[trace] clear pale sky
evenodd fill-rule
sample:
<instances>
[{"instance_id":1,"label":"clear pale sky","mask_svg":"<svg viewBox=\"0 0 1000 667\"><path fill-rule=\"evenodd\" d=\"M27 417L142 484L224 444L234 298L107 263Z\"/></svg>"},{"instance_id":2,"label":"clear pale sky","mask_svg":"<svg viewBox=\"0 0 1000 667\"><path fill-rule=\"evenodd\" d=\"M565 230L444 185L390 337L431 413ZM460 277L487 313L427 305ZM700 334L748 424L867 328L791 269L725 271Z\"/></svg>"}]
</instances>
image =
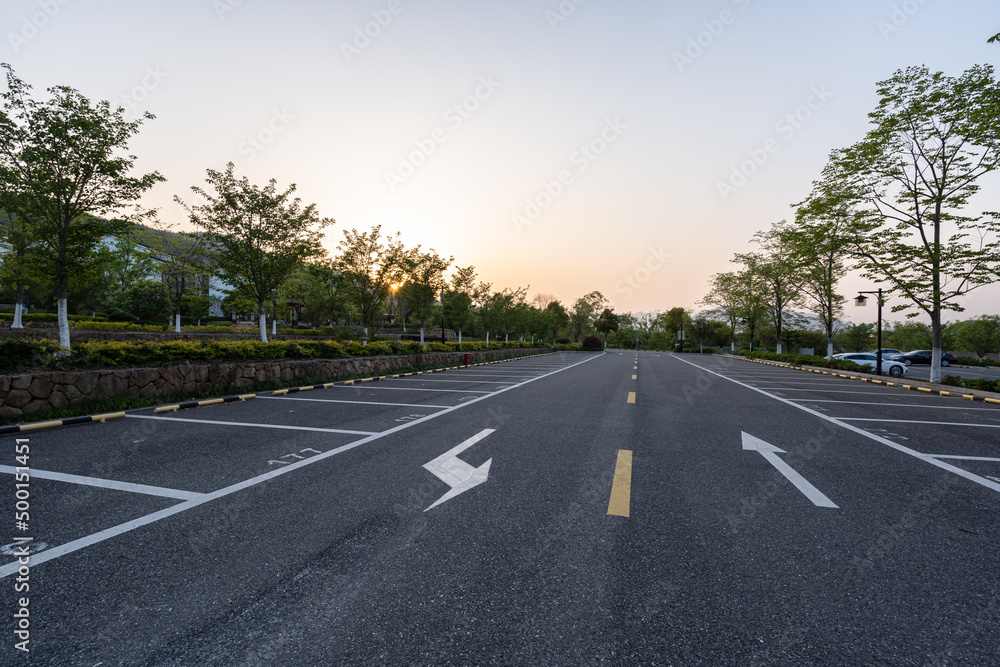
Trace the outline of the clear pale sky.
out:
<instances>
[{"instance_id":1,"label":"clear pale sky","mask_svg":"<svg viewBox=\"0 0 1000 667\"><path fill-rule=\"evenodd\" d=\"M420 244L477 269L495 287L531 285L530 294L551 293L566 303L591 290L600 290L621 313L696 306L712 273L730 270L732 253L746 251L753 233L793 214L790 205L805 198L832 150L860 140L876 102L875 83L912 64L957 75L975 63L1000 63L1000 46L985 41L1000 30L1000 8L994 0L847 0L832 2L721 0L702 2L618 0L364 0L348 1L180 0L153 3L121 0L6 0L0 8L1 57L40 93L50 85L69 84L93 99L117 100L133 113L155 113L132 145L142 170L158 170L168 179L145 198L165 223L185 224L185 215L172 198L203 182L206 168L222 169L232 159L253 182L297 183L302 198L336 221L325 242L334 251L344 228L399 230L408 245ZM722 197L718 186L770 139L778 147L742 186ZM1000 312L1000 288L991 285L966 300L969 315ZM1000 210L1000 179L991 179L975 204L979 209ZM843 286L845 296L872 284L852 276ZM849 320L874 319L874 313L847 306Z\"/></svg>"}]
</instances>

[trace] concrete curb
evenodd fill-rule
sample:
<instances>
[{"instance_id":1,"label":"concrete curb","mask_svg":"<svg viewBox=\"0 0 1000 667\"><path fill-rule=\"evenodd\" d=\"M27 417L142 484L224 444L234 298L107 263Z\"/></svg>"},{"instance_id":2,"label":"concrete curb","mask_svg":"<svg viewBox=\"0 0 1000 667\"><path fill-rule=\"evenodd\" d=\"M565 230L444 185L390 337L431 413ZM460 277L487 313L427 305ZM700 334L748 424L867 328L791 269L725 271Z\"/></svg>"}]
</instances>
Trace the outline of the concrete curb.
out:
<instances>
[{"instance_id":1,"label":"concrete curb","mask_svg":"<svg viewBox=\"0 0 1000 667\"><path fill-rule=\"evenodd\" d=\"M75 417L65 419L6 426L0 427L0 434L5 434L25 432L78 424L91 423L104 423L106 420L124 418L127 414L124 412L116 412L103 414Z\"/></svg>"},{"instance_id":2,"label":"concrete curb","mask_svg":"<svg viewBox=\"0 0 1000 667\"><path fill-rule=\"evenodd\" d=\"M179 410L218 404L228 403L237 401L242 402L251 399L256 398L256 394L243 394L245 395L232 396L223 398L209 399L198 401L183 402L178 404L156 407L153 412L157 414L169 412L175 412Z\"/></svg>"}]
</instances>

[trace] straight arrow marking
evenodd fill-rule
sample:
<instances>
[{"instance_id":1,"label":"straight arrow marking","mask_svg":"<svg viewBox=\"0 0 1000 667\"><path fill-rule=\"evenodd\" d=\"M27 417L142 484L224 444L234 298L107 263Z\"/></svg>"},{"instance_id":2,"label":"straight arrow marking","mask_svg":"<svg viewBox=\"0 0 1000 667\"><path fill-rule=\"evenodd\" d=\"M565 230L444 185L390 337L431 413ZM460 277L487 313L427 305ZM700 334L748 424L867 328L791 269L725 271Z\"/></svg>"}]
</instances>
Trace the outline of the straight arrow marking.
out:
<instances>
[{"instance_id":1,"label":"straight arrow marking","mask_svg":"<svg viewBox=\"0 0 1000 667\"><path fill-rule=\"evenodd\" d=\"M427 470L446 483L452 488L434 503L424 510L425 512L458 495L487 481L492 459L487 460L483 465L476 468L456 457L461 453L474 445L495 431L495 429L484 429L484 430L422 466Z\"/></svg>"},{"instance_id":2,"label":"straight arrow marking","mask_svg":"<svg viewBox=\"0 0 1000 667\"><path fill-rule=\"evenodd\" d=\"M757 451L815 505L821 507L839 509L830 499L776 455L785 452L771 444L742 431L742 445L744 450Z\"/></svg>"}]
</instances>

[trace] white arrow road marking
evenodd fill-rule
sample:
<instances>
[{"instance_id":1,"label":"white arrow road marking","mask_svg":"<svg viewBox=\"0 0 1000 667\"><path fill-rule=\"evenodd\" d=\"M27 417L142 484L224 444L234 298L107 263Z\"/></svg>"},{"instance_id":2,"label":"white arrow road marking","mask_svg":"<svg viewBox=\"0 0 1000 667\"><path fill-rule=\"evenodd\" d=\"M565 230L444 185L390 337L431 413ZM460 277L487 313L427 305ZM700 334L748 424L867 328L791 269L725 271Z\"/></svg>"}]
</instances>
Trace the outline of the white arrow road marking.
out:
<instances>
[{"instance_id":1,"label":"white arrow road marking","mask_svg":"<svg viewBox=\"0 0 1000 667\"><path fill-rule=\"evenodd\" d=\"M426 464L423 467L453 488L423 511L427 511L456 496L487 481L488 475L492 460L491 458L478 468L474 468L469 464L456 457L458 455L495 431L495 429L484 429L484 430Z\"/></svg>"},{"instance_id":2,"label":"white arrow road marking","mask_svg":"<svg viewBox=\"0 0 1000 667\"><path fill-rule=\"evenodd\" d=\"M742 431L742 445L744 450L757 451L783 475L790 481L811 501L817 506L837 509L838 506L780 458L776 454L787 452Z\"/></svg>"}]
</instances>

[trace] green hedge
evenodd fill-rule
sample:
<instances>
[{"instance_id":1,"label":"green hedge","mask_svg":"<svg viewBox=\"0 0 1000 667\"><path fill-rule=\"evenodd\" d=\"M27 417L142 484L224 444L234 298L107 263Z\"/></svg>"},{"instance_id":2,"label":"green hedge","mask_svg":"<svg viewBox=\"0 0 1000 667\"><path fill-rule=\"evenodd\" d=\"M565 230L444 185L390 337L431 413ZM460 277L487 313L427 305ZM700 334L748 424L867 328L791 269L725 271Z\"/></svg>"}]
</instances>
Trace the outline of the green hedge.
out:
<instances>
[{"instance_id":1,"label":"green hedge","mask_svg":"<svg viewBox=\"0 0 1000 667\"><path fill-rule=\"evenodd\" d=\"M53 313L26 313L22 315L22 322L58 322L58 315ZM66 315L69 322L106 322L107 318L99 316L94 316L72 315ZM13 320L13 313L0 313L0 320Z\"/></svg>"},{"instance_id":2,"label":"green hedge","mask_svg":"<svg viewBox=\"0 0 1000 667\"><path fill-rule=\"evenodd\" d=\"M768 352L747 351L742 353L735 353L736 356L742 356L748 359L755 359L784 362L796 365L805 365L854 372L873 372L871 368L849 361L838 359L829 360L823 356L791 354L779 354Z\"/></svg>"},{"instance_id":3,"label":"green hedge","mask_svg":"<svg viewBox=\"0 0 1000 667\"><path fill-rule=\"evenodd\" d=\"M0 372L16 372L27 368L52 367L154 366L175 364L187 361L220 361L339 358L346 356L372 356L458 350L457 343L432 343L422 346L417 342L392 342L380 341L371 343L303 340L262 342L251 340L234 341L230 340L209 341L201 340L135 341L86 341L74 343L70 357L56 357L60 347L55 341L23 339L0 340ZM484 349L486 343L474 343L463 346L465 350ZM531 344L510 343L507 348L523 348ZM503 345L493 343L488 349L504 349Z\"/></svg>"},{"instance_id":4,"label":"green hedge","mask_svg":"<svg viewBox=\"0 0 1000 667\"><path fill-rule=\"evenodd\" d=\"M968 378L959 376L949 375L941 379L941 384L962 388L994 392L1000 392L1000 380L992 380L981 378Z\"/></svg>"}]
</instances>

